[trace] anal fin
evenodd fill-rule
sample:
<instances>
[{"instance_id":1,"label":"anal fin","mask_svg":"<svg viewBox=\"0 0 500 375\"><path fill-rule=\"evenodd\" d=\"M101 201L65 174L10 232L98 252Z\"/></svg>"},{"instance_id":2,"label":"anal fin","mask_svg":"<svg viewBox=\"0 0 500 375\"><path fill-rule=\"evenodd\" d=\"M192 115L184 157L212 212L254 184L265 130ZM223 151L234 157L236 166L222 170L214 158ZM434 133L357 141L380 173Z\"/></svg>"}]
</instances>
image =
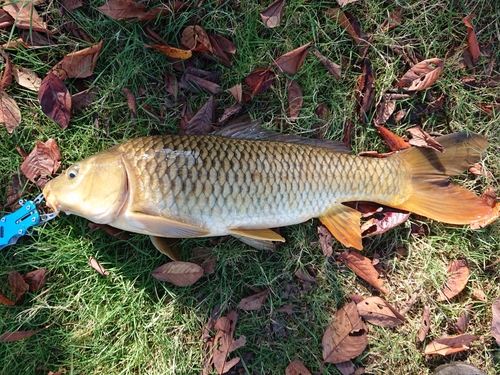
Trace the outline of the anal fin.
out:
<instances>
[{"instance_id":1,"label":"anal fin","mask_svg":"<svg viewBox=\"0 0 500 375\"><path fill-rule=\"evenodd\" d=\"M285 239L277 233L269 229L230 229L231 235L232 235L240 240L245 243L257 249L262 250L275 250L275 244L271 241L285 242Z\"/></svg>"},{"instance_id":2,"label":"anal fin","mask_svg":"<svg viewBox=\"0 0 500 375\"><path fill-rule=\"evenodd\" d=\"M354 248L360 250L363 248L361 234L360 223L361 213L354 209L344 205L340 204L328 210L326 213L319 217L322 224L326 226L333 236L345 246Z\"/></svg>"},{"instance_id":3,"label":"anal fin","mask_svg":"<svg viewBox=\"0 0 500 375\"><path fill-rule=\"evenodd\" d=\"M177 261L181 260L180 254L179 243L179 239L154 236L150 236L151 241L157 250L166 255L172 260Z\"/></svg>"}]
</instances>

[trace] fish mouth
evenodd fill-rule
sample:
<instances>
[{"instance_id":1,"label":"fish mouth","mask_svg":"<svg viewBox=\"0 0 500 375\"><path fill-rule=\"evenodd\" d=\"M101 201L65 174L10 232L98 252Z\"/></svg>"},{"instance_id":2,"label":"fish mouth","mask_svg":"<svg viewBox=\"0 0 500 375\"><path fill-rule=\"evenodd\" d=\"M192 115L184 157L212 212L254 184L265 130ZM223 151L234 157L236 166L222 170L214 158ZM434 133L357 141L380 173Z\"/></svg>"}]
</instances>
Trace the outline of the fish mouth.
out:
<instances>
[{"instance_id":1,"label":"fish mouth","mask_svg":"<svg viewBox=\"0 0 500 375\"><path fill-rule=\"evenodd\" d=\"M48 207L52 209L58 215L60 211L60 207L59 203L55 197L51 194L51 190L49 184L48 184L43 188L42 192L43 194Z\"/></svg>"}]
</instances>

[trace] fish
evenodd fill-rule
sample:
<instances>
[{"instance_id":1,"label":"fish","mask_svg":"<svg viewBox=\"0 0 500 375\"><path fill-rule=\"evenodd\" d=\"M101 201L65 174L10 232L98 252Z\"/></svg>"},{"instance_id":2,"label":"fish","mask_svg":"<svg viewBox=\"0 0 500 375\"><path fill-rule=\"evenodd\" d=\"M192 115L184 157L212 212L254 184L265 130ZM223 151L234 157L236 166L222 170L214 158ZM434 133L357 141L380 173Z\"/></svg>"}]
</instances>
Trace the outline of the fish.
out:
<instances>
[{"instance_id":1,"label":"fish","mask_svg":"<svg viewBox=\"0 0 500 375\"><path fill-rule=\"evenodd\" d=\"M105 224L127 231L149 235L158 249L166 239L222 236L231 235L256 248L272 248L275 241L284 242L284 238L270 228L295 225L317 217L343 246L361 250L363 246L360 225L361 213L344 203L367 201L415 213L437 221L460 225L470 224L491 214L492 207L471 191L449 181L449 177L461 174L471 165L479 161L489 142L481 135L462 132L442 136L436 139L444 148L446 152L414 147L380 158L353 155L342 142L317 140L281 134L261 129L259 121L248 118L239 120L211 135L169 135L141 137L129 140L77 162L45 185L43 192L47 205L55 211L81 216L96 223Z\"/></svg>"}]
</instances>

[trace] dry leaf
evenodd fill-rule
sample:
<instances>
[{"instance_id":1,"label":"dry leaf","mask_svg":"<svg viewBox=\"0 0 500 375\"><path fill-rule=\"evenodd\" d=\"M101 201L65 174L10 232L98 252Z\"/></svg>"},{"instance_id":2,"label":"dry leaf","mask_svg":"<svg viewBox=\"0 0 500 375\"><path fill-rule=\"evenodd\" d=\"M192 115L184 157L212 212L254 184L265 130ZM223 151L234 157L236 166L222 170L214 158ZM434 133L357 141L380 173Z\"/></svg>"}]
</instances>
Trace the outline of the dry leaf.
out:
<instances>
[{"instance_id":1,"label":"dry leaf","mask_svg":"<svg viewBox=\"0 0 500 375\"><path fill-rule=\"evenodd\" d=\"M25 292L29 290L29 286L24 280L21 274L17 272L11 272L8 276L8 281L11 289L14 295L16 304L20 299L24 296Z\"/></svg>"},{"instance_id":2,"label":"dry leaf","mask_svg":"<svg viewBox=\"0 0 500 375\"><path fill-rule=\"evenodd\" d=\"M103 42L102 41L97 44L87 48L65 55L61 61L54 66L51 71L56 75L62 79L73 78L86 78L92 75L100 52L101 51Z\"/></svg>"},{"instance_id":3,"label":"dry leaf","mask_svg":"<svg viewBox=\"0 0 500 375\"><path fill-rule=\"evenodd\" d=\"M374 123L376 126L384 124L390 117L393 113L396 107L396 101L394 100L387 100L387 99L380 103Z\"/></svg>"},{"instance_id":4,"label":"dry leaf","mask_svg":"<svg viewBox=\"0 0 500 375\"><path fill-rule=\"evenodd\" d=\"M145 45L147 49L148 48L155 49L163 53L167 56L175 59L179 59L184 60L189 58L192 57L192 51L190 50L186 50L168 46L169 45L156 45L148 46L150 45Z\"/></svg>"},{"instance_id":5,"label":"dry leaf","mask_svg":"<svg viewBox=\"0 0 500 375\"><path fill-rule=\"evenodd\" d=\"M335 365L338 371L343 375L354 375L356 371L356 370L352 361L345 361L347 362L336 363Z\"/></svg>"},{"instance_id":6,"label":"dry leaf","mask_svg":"<svg viewBox=\"0 0 500 375\"><path fill-rule=\"evenodd\" d=\"M270 289L266 289L266 290L248 297L243 298L239 303L237 306L237 308L247 311L258 310L260 309L263 303L267 297L270 293Z\"/></svg>"},{"instance_id":7,"label":"dry leaf","mask_svg":"<svg viewBox=\"0 0 500 375\"><path fill-rule=\"evenodd\" d=\"M44 186L48 180L48 176L50 176L56 172L60 165L61 156L60 151L54 139L49 138L45 143L38 140L34 148L22 164L20 168L23 173L28 179L36 184L40 187Z\"/></svg>"},{"instance_id":8,"label":"dry leaf","mask_svg":"<svg viewBox=\"0 0 500 375\"><path fill-rule=\"evenodd\" d=\"M380 125L375 127L379 133L391 150L392 151L399 151L407 148L411 148L411 145L402 138L383 126Z\"/></svg>"},{"instance_id":9,"label":"dry leaf","mask_svg":"<svg viewBox=\"0 0 500 375\"><path fill-rule=\"evenodd\" d=\"M467 329L468 325L470 321L471 309L472 305L468 305L465 309L464 311L459 317L455 325L457 329L457 330L460 334L464 333Z\"/></svg>"},{"instance_id":10,"label":"dry leaf","mask_svg":"<svg viewBox=\"0 0 500 375\"><path fill-rule=\"evenodd\" d=\"M403 223L409 218L410 214L409 212L391 208L383 206L378 209L369 220L362 224L361 228L362 236L364 237L368 237L381 234ZM366 203L362 202L357 204L355 208L359 210L359 209Z\"/></svg>"},{"instance_id":11,"label":"dry leaf","mask_svg":"<svg viewBox=\"0 0 500 375\"><path fill-rule=\"evenodd\" d=\"M248 88L248 91L251 97L268 89L273 84L275 76L274 72L268 69L257 69L246 77L244 81ZM245 102L246 100L242 100Z\"/></svg>"},{"instance_id":12,"label":"dry leaf","mask_svg":"<svg viewBox=\"0 0 500 375\"><path fill-rule=\"evenodd\" d=\"M269 28L274 28L280 25L281 19L283 15L284 8L286 0L276 0L263 10L260 14L263 24Z\"/></svg>"},{"instance_id":13,"label":"dry leaf","mask_svg":"<svg viewBox=\"0 0 500 375\"><path fill-rule=\"evenodd\" d=\"M405 87L406 90L411 91L420 91L425 89L435 83L444 67L444 61L437 58L425 60L413 66L406 72L398 83L399 88L409 85L409 87Z\"/></svg>"},{"instance_id":14,"label":"dry leaf","mask_svg":"<svg viewBox=\"0 0 500 375\"><path fill-rule=\"evenodd\" d=\"M15 65L13 67L13 75L16 81L19 85L28 89L34 91L38 92L42 83L42 79L34 72L28 69Z\"/></svg>"},{"instance_id":15,"label":"dry leaf","mask_svg":"<svg viewBox=\"0 0 500 375\"><path fill-rule=\"evenodd\" d=\"M213 273L215 269L217 262L217 255L212 249L204 247L199 247L192 250L192 256L194 262L202 267L205 275Z\"/></svg>"},{"instance_id":16,"label":"dry leaf","mask_svg":"<svg viewBox=\"0 0 500 375\"><path fill-rule=\"evenodd\" d=\"M5 125L8 133L12 133L17 126L21 123L21 113L19 108L15 100L11 97L0 87L0 123L6 124Z\"/></svg>"},{"instance_id":17,"label":"dry leaf","mask_svg":"<svg viewBox=\"0 0 500 375\"><path fill-rule=\"evenodd\" d=\"M39 329L41 330L31 331L24 331L10 332L6 332L0 336L0 342L11 342L18 341L23 339L28 338L38 333L44 329Z\"/></svg>"},{"instance_id":18,"label":"dry leaf","mask_svg":"<svg viewBox=\"0 0 500 375\"><path fill-rule=\"evenodd\" d=\"M297 359L296 359L290 363L286 368L285 371L285 375L311 375L311 374L307 368Z\"/></svg>"},{"instance_id":19,"label":"dry leaf","mask_svg":"<svg viewBox=\"0 0 500 375\"><path fill-rule=\"evenodd\" d=\"M352 270L360 277L367 282L383 293L388 295L388 291L383 287L383 280L379 278L379 273L374 267L371 260L365 257L357 251L351 251L347 250L340 255L340 259Z\"/></svg>"},{"instance_id":20,"label":"dry leaf","mask_svg":"<svg viewBox=\"0 0 500 375\"><path fill-rule=\"evenodd\" d=\"M25 190L25 186L26 180L25 176L17 172L12 174L12 178L7 188L7 192L5 202L5 207L9 207L14 210L18 208L18 203Z\"/></svg>"},{"instance_id":21,"label":"dry leaf","mask_svg":"<svg viewBox=\"0 0 500 375\"><path fill-rule=\"evenodd\" d=\"M488 298L484 292L481 288L474 288L471 295L475 300L483 302L488 302Z\"/></svg>"},{"instance_id":22,"label":"dry leaf","mask_svg":"<svg viewBox=\"0 0 500 375\"><path fill-rule=\"evenodd\" d=\"M55 121L62 129L66 129L69 124L71 113L71 96L68 90L60 78L50 71L43 80L38 93L38 97L42 110L47 116Z\"/></svg>"},{"instance_id":23,"label":"dry leaf","mask_svg":"<svg viewBox=\"0 0 500 375\"><path fill-rule=\"evenodd\" d=\"M11 2L3 5L2 9L10 15L14 19L14 23L18 28L32 31L36 31L44 33L51 33L48 29L46 24L38 14L34 6L34 2L30 0L25 0L27 1Z\"/></svg>"},{"instance_id":24,"label":"dry leaf","mask_svg":"<svg viewBox=\"0 0 500 375\"><path fill-rule=\"evenodd\" d=\"M331 363L341 363L354 358L363 352L367 345L366 329L358 313L356 305L353 301L346 305L337 311L332 322L328 326L324 334L322 342L324 362Z\"/></svg>"},{"instance_id":25,"label":"dry leaf","mask_svg":"<svg viewBox=\"0 0 500 375\"><path fill-rule=\"evenodd\" d=\"M346 6L345 5L358 1L356 0L336 0L338 4L342 7Z\"/></svg>"},{"instance_id":26,"label":"dry leaf","mask_svg":"<svg viewBox=\"0 0 500 375\"><path fill-rule=\"evenodd\" d=\"M464 22L467 28L467 39L469 51L471 55L473 62L474 63L475 63L479 60L480 54L480 50L477 39L471 19L475 18L476 16L472 14L467 16L463 18L463 22Z\"/></svg>"},{"instance_id":27,"label":"dry leaf","mask_svg":"<svg viewBox=\"0 0 500 375\"><path fill-rule=\"evenodd\" d=\"M13 25L14 23L14 19L5 11L6 10L0 9L0 29L4 29L9 27Z\"/></svg>"},{"instance_id":28,"label":"dry leaf","mask_svg":"<svg viewBox=\"0 0 500 375\"><path fill-rule=\"evenodd\" d=\"M96 86L94 86L86 90L81 91L71 96L71 108L74 110L80 110L85 108L95 101L94 100L97 95L99 90Z\"/></svg>"},{"instance_id":29,"label":"dry leaf","mask_svg":"<svg viewBox=\"0 0 500 375\"><path fill-rule=\"evenodd\" d=\"M500 345L500 298L495 300L492 304L492 319L490 331L492 336L494 337L498 345Z\"/></svg>"},{"instance_id":30,"label":"dry leaf","mask_svg":"<svg viewBox=\"0 0 500 375\"><path fill-rule=\"evenodd\" d=\"M109 0L103 5L97 8L99 12L103 13L116 20L123 20L137 17L146 12L146 8L143 2L137 2L130 0Z\"/></svg>"},{"instance_id":31,"label":"dry leaf","mask_svg":"<svg viewBox=\"0 0 500 375\"><path fill-rule=\"evenodd\" d=\"M417 337L419 342L423 342L428 334L430 329L430 309L428 306L424 306L422 314L421 327L418 333Z\"/></svg>"},{"instance_id":32,"label":"dry leaf","mask_svg":"<svg viewBox=\"0 0 500 375\"><path fill-rule=\"evenodd\" d=\"M3 89L7 88L12 83L13 67L8 53L7 53L2 50L0 50L1 55L4 59L5 66L3 72L1 74L0 87Z\"/></svg>"},{"instance_id":33,"label":"dry leaf","mask_svg":"<svg viewBox=\"0 0 500 375\"><path fill-rule=\"evenodd\" d=\"M327 70L332 75L337 79L341 79L341 69L340 65L336 64L327 58L323 55L317 50L314 50L313 53L320 61Z\"/></svg>"},{"instance_id":34,"label":"dry leaf","mask_svg":"<svg viewBox=\"0 0 500 375\"><path fill-rule=\"evenodd\" d=\"M67 11L71 11L80 7L83 5L82 0L62 0L61 2L61 6Z\"/></svg>"},{"instance_id":35,"label":"dry leaf","mask_svg":"<svg viewBox=\"0 0 500 375\"><path fill-rule=\"evenodd\" d=\"M468 334L450 337L446 337L434 340L425 347L424 354L438 354L444 356L467 350L468 350L471 342L478 339L480 337Z\"/></svg>"},{"instance_id":36,"label":"dry leaf","mask_svg":"<svg viewBox=\"0 0 500 375\"><path fill-rule=\"evenodd\" d=\"M357 304L358 311L361 317L370 323L378 326L387 327L393 327L402 324L407 320L386 301L379 297L369 297Z\"/></svg>"},{"instance_id":37,"label":"dry leaf","mask_svg":"<svg viewBox=\"0 0 500 375\"><path fill-rule=\"evenodd\" d=\"M153 277L161 281L166 281L171 283L177 286L188 286L194 284L203 274L203 269L196 264L187 262L176 261L172 261L161 266L156 269L152 272Z\"/></svg>"},{"instance_id":38,"label":"dry leaf","mask_svg":"<svg viewBox=\"0 0 500 375\"><path fill-rule=\"evenodd\" d=\"M202 27L198 25L193 25L185 28L181 35L181 42L184 46L190 50L194 51L203 52L214 52L208 35Z\"/></svg>"},{"instance_id":39,"label":"dry leaf","mask_svg":"<svg viewBox=\"0 0 500 375\"><path fill-rule=\"evenodd\" d=\"M218 123L222 123L228 120L232 117L234 116L235 118L239 115L243 108L243 104L237 103L230 107L225 109L223 114L220 119L219 117Z\"/></svg>"},{"instance_id":40,"label":"dry leaf","mask_svg":"<svg viewBox=\"0 0 500 375\"><path fill-rule=\"evenodd\" d=\"M450 299L459 294L465 287L469 278L470 272L468 266L464 260L453 260L449 265L447 271L449 277L445 285L442 289L440 294L437 298L437 301L445 301Z\"/></svg>"},{"instance_id":41,"label":"dry leaf","mask_svg":"<svg viewBox=\"0 0 500 375\"><path fill-rule=\"evenodd\" d=\"M293 122L297 120L300 114L300 111L303 104L303 100L302 91L299 84L295 81L289 81L287 87L288 101L288 105L289 119Z\"/></svg>"},{"instance_id":42,"label":"dry leaf","mask_svg":"<svg viewBox=\"0 0 500 375\"><path fill-rule=\"evenodd\" d=\"M241 104L242 102L242 86L241 82L230 88L228 90L238 103Z\"/></svg>"},{"instance_id":43,"label":"dry leaf","mask_svg":"<svg viewBox=\"0 0 500 375\"><path fill-rule=\"evenodd\" d=\"M212 126L211 126L214 121L214 117L215 113L216 103L213 98L213 96L211 96L207 103L201 107L198 111L183 128L183 134L190 135L204 134L208 134L212 132Z\"/></svg>"},{"instance_id":44,"label":"dry leaf","mask_svg":"<svg viewBox=\"0 0 500 375\"><path fill-rule=\"evenodd\" d=\"M235 340L233 337L238 316L235 311L232 310L228 312L227 316L219 318L213 328L219 330L215 336L213 346L216 348L213 353L213 362L218 374L223 374L229 371L234 366L239 363L240 359L239 356L228 361L229 354L235 350L245 345L246 341L246 337L242 336Z\"/></svg>"},{"instance_id":45,"label":"dry leaf","mask_svg":"<svg viewBox=\"0 0 500 375\"><path fill-rule=\"evenodd\" d=\"M29 285L29 292L34 293L41 289L45 284L46 282L46 269L45 268L41 269L40 269L29 272L23 276L24 281Z\"/></svg>"},{"instance_id":46,"label":"dry leaf","mask_svg":"<svg viewBox=\"0 0 500 375\"><path fill-rule=\"evenodd\" d=\"M326 15L330 18L336 21L342 29L343 28L354 40L355 44L360 44L362 35L359 25L352 15L348 12L344 12L340 9L336 8L326 10Z\"/></svg>"},{"instance_id":47,"label":"dry leaf","mask_svg":"<svg viewBox=\"0 0 500 375\"><path fill-rule=\"evenodd\" d=\"M310 46L311 46L312 42L306 44L282 55L275 60L272 65L275 66L282 72L293 75L297 73L301 66L306 56Z\"/></svg>"},{"instance_id":48,"label":"dry leaf","mask_svg":"<svg viewBox=\"0 0 500 375\"><path fill-rule=\"evenodd\" d=\"M362 124L366 124L369 117L369 112L373 103L374 93L373 87L375 78L372 70L370 61L368 59L364 59L362 65L362 74L358 78L356 88L356 98L357 100L359 117Z\"/></svg>"},{"instance_id":49,"label":"dry leaf","mask_svg":"<svg viewBox=\"0 0 500 375\"><path fill-rule=\"evenodd\" d=\"M431 136L420 127L418 126L414 126L406 130L411 134L412 138L409 141L410 144L417 147L430 148L435 150L439 152L444 152L445 150L443 146L441 145Z\"/></svg>"},{"instance_id":50,"label":"dry leaf","mask_svg":"<svg viewBox=\"0 0 500 375\"><path fill-rule=\"evenodd\" d=\"M135 97L133 93L127 88L123 88L122 91L124 93L127 100L127 104L131 112L131 118L136 120L137 116L137 106Z\"/></svg>"},{"instance_id":51,"label":"dry leaf","mask_svg":"<svg viewBox=\"0 0 500 375\"><path fill-rule=\"evenodd\" d=\"M322 250L325 257L331 257L333 253L333 238L330 231L324 226L323 225L319 225L317 229L319 237L319 242Z\"/></svg>"},{"instance_id":52,"label":"dry leaf","mask_svg":"<svg viewBox=\"0 0 500 375\"><path fill-rule=\"evenodd\" d=\"M310 274L307 270L305 272L303 269L299 268L295 273L295 275L299 280L312 283L316 282L316 281L315 277ZM313 272L315 271L313 270L312 270Z\"/></svg>"},{"instance_id":53,"label":"dry leaf","mask_svg":"<svg viewBox=\"0 0 500 375\"><path fill-rule=\"evenodd\" d=\"M110 273L92 256L90 256L89 263L88 262L89 266L90 266L100 274L104 276L108 276Z\"/></svg>"},{"instance_id":54,"label":"dry leaf","mask_svg":"<svg viewBox=\"0 0 500 375\"><path fill-rule=\"evenodd\" d=\"M5 306L14 306L15 302L11 301L7 296L5 296L1 290L0 293L0 303Z\"/></svg>"}]
</instances>

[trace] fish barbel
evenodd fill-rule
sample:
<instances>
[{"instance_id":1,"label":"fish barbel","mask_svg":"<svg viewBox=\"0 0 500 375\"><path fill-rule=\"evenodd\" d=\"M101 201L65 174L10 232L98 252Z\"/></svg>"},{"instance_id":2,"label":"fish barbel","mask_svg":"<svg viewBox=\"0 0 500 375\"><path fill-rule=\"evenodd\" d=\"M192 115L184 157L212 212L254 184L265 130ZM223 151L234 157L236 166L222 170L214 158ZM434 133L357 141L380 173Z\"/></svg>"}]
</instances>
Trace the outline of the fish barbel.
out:
<instances>
[{"instance_id":1,"label":"fish barbel","mask_svg":"<svg viewBox=\"0 0 500 375\"><path fill-rule=\"evenodd\" d=\"M54 210L82 216L96 223L108 224L119 229L160 237L181 238L232 235L255 247L265 248L274 241L285 241L281 236L269 228L292 225L317 217L343 245L361 250L360 212L342 203L353 201L369 201L408 211L451 224L468 224L487 216L493 209L472 192L448 181L448 177L464 172L468 166L478 161L488 142L483 137L475 134L455 133L437 139L445 149L444 153L422 148L411 148L384 158L352 156L345 147L333 142L311 145L311 140L298 137L283 137L268 131L252 131L238 131L227 137L218 135L188 136L171 135L143 137L130 140L78 162L45 186L43 193L47 202Z\"/></svg>"}]
</instances>

